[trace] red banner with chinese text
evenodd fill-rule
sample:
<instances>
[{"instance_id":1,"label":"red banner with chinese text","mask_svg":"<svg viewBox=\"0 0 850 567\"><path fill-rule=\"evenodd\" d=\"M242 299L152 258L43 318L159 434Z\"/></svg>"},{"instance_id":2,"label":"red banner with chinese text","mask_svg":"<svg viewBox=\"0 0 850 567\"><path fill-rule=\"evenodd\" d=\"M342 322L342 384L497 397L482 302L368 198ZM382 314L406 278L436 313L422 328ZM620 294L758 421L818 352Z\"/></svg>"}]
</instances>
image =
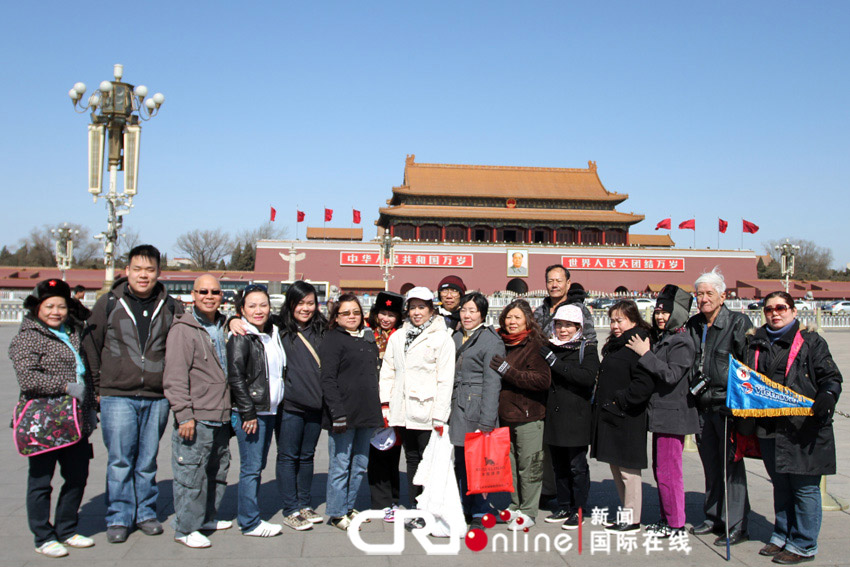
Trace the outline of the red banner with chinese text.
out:
<instances>
[{"instance_id":1,"label":"red banner with chinese text","mask_svg":"<svg viewBox=\"0 0 850 567\"><path fill-rule=\"evenodd\" d=\"M636 257L613 257L579 256L562 256L562 264L569 269L574 269L624 271L685 271L685 258L658 258Z\"/></svg>"},{"instance_id":2,"label":"red banner with chinese text","mask_svg":"<svg viewBox=\"0 0 850 567\"><path fill-rule=\"evenodd\" d=\"M434 267L473 268L473 254L439 254L417 253L396 253L394 264L396 268L403 267ZM379 266L379 254L375 252L351 252L341 251L340 256L340 266Z\"/></svg>"}]
</instances>

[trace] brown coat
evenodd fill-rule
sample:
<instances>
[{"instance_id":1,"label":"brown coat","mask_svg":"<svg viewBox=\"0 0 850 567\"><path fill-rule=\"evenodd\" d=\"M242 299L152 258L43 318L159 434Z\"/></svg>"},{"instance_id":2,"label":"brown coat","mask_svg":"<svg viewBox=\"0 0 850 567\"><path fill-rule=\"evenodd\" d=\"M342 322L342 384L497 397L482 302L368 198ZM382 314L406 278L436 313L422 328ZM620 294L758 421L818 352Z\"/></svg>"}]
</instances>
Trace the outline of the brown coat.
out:
<instances>
[{"instance_id":1,"label":"brown coat","mask_svg":"<svg viewBox=\"0 0 850 567\"><path fill-rule=\"evenodd\" d=\"M502 422L519 423L526 423L543 419L546 411L547 391L551 383L550 368L539 352L542 342L527 338L515 346L505 345L507 353L506 359L510 367L502 378L502 386L499 399L499 417Z\"/></svg>"},{"instance_id":2,"label":"brown coat","mask_svg":"<svg viewBox=\"0 0 850 567\"><path fill-rule=\"evenodd\" d=\"M227 423L230 419L231 403L224 362L218 359L217 353L209 334L196 319L191 310L176 318L167 338L164 374L163 379L164 393L170 404L178 424L193 419Z\"/></svg>"}]
</instances>

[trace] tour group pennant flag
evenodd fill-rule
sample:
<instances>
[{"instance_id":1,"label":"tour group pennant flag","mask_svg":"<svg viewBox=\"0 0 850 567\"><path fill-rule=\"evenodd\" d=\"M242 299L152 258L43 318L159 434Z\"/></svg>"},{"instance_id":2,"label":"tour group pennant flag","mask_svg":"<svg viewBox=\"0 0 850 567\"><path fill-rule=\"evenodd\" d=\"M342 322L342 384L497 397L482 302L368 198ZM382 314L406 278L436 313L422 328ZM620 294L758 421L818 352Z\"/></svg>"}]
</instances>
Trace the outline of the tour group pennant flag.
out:
<instances>
[{"instance_id":1,"label":"tour group pennant flag","mask_svg":"<svg viewBox=\"0 0 850 567\"><path fill-rule=\"evenodd\" d=\"M743 233L749 233L754 234L759 231L759 226L751 222L742 219L743 225Z\"/></svg>"},{"instance_id":2,"label":"tour group pennant flag","mask_svg":"<svg viewBox=\"0 0 850 567\"><path fill-rule=\"evenodd\" d=\"M690 219L680 223L678 226L679 229L686 229L695 230L695 219Z\"/></svg>"},{"instance_id":3,"label":"tour group pennant flag","mask_svg":"<svg viewBox=\"0 0 850 567\"><path fill-rule=\"evenodd\" d=\"M276 218L276 209L272 206L270 206L270 222L274 222Z\"/></svg>"},{"instance_id":4,"label":"tour group pennant flag","mask_svg":"<svg viewBox=\"0 0 850 567\"><path fill-rule=\"evenodd\" d=\"M660 221L655 228L655 230L664 229L671 229L671 218L667 218Z\"/></svg>"},{"instance_id":5,"label":"tour group pennant flag","mask_svg":"<svg viewBox=\"0 0 850 567\"><path fill-rule=\"evenodd\" d=\"M324 214L324 218L325 222L328 222L332 220L333 213L332 209L325 208Z\"/></svg>"},{"instance_id":6,"label":"tour group pennant flag","mask_svg":"<svg viewBox=\"0 0 850 567\"><path fill-rule=\"evenodd\" d=\"M303 211L297 210L297 222L304 222L305 218L305 214Z\"/></svg>"},{"instance_id":7,"label":"tour group pennant flag","mask_svg":"<svg viewBox=\"0 0 850 567\"><path fill-rule=\"evenodd\" d=\"M735 416L744 417L764 417L797 415L802 416L813 416L812 408L813 400L771 380L738 361L731 354L727 382L727 393L726 404Z\"/></svg>"},{"instance_id":8,"label":"tour group pennant flag","mask_svg":"<svg viewBox=\"0 0 850 567\"><path fill-rule=\"evenodd\" d=\"M728 227L728 222L722 219L718 219L718 229L720 233L725 233Z\"/></svg>"},{"instance_id":9,"label":"tour group pennant flag","mask_svg":"<svg viewBox=\"0 0 850 567\"><path fill-rule=\"evenodd\" d=\"M361 212L355 209L353 211L353 223L358 224L360 224L361 220Z\"/></svg>"}]
</instances>

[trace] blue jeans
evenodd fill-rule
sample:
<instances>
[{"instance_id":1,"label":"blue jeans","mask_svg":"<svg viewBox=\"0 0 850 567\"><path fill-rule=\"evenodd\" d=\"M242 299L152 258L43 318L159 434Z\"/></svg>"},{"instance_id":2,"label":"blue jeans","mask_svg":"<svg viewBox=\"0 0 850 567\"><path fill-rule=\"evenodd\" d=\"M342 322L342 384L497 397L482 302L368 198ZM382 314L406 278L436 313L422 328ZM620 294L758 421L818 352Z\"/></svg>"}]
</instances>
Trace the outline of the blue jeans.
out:
<instances>
[{"instance_id":1,"label":"blue jeans","mask_svg":"<svg viewBox=\"0 0 850 567\"><path fill-rule=\"evenodd\" d=\"M820 476L780 473L776 471L776 454L775 439L759 439L763 460L768 474L773 484L774 496L775 526L770 542L796 554L807 557L814 556L817 552L817 542L822 520L821 498L819 486Z\"/></svg>"},{"instance_id":2,"label":"blue jeans","mask_svg":"<svg viewBox=\"0 0 850 567\"><path fill-rule=\"evenodd\" d=\"M487 501L482 494L466 495L468 489L467 476L465 461L465 451L463 446L456 446L454 466L463 508L464 514L474 517L481 517L490 511L490 507Z\"/></svg>"},{"instance_id":3,"label":"blue jeans","mask_svg":"<svg viewBox=\"0 0 850 567\"><path fill-rule=\"evenodd\" d=\"M370 440L375 428L350 428L343 433L329 433L329 458L326 513L332 518L336 518L344 516L354 508L358 491L368 465L368 459Z\"/></svg>"},{"instance_id":4,"label":"blue jeans","mask_svg":"<svg viewBox=\"0 0 850 567\"><path fill-rule=\"evenodd\" d=\"M311 493L314 465L315 450L321 433L321 411L293 412L280 409L280 429L278 437L278 451L276 465L276 475L284 517L304 508L311 507Z\"/></svg>"},{"instance_id":5,"label":"blue jeans","mask_svg":"<svg viewBox=\"0 0 850 567\"><path fill-rule=\"evenodd\" d=\"M242 418L235 410L231 415L231 423L236 435L240 457L240 472L238 489L237 512L237 522L243 532L251 531L259 525L261 521L258 498L261 481L261 474L266 465L267 459L275 424L275 415L257 415L258 431L250 435L246 434L242 428Z\"/></svg>"},{"instance_id":6,"label":"blue jeans","mask_svg":"<svg viewBox=\"0 0 850 567\"><path fill-rule=\"evenodd\" d=\"M108 455L106 479L107 526L119 526L130 527L134 524L157 518L157 500L158 492L156 484L157 460L159 444L167 423L170 408L168 400L137 397L103 396L100 401L103 438Z\"/></svg>"}]
</instances>

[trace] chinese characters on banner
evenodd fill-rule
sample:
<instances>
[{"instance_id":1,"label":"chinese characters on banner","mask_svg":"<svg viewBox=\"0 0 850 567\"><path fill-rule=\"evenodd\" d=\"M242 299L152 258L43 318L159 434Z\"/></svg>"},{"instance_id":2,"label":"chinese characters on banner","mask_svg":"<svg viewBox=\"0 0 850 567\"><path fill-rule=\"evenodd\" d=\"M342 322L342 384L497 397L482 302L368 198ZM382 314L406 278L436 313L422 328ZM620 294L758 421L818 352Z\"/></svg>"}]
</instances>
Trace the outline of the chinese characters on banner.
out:
<instances>
[{"instance_id":1,"label":"chinese characters on banner","mask_svg":"<svg viewBox=\"0 0 850 567\"><path fill-rule=\"evenodd\" d=\"M473 254L438 254L416 253L400 253L395 255L395 267L438 267L473 268ZM379 254L375 252L344 252L340 253L340 266L379 266Z\"/></svg>"},{"instance_id":2,"label":"chinese characters on banner","mask_svg":"<svg viewBox=\"0 0 850 567\"><path fill-rule=\"evenodd\" d=\"M680 272L685 270L685 258L654 258L632 257L604 257L582 256L562 256L562 263L565 267L572 269L624 271L653 271Z\"/></svg>"}]
</instances>

